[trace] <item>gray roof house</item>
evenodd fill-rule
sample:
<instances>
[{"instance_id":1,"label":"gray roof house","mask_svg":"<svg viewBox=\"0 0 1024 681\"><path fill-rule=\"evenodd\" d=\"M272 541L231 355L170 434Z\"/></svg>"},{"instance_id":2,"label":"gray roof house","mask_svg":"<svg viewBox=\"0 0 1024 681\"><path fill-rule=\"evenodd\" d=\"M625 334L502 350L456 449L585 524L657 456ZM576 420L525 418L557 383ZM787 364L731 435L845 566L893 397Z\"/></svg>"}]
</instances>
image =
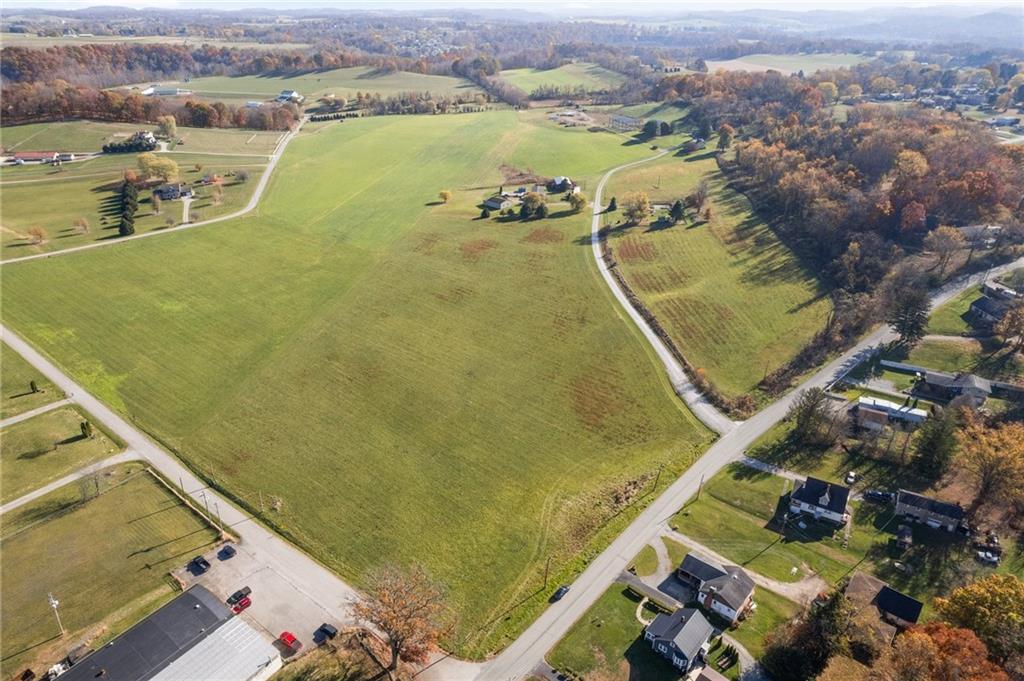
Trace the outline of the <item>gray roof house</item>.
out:
<instances>
[{"instance_id":1,"label":"gray roof house","mask_svg":"<svg viewBox=\"0 0 1024 681\"><path fill-rule=\"evenodd\" d=\"M668 660L678 669L688 671L700 662L709 649L709 640L714 632L714 628L697 608L681 608L670 614L660 613L644 630L644 639L649 642L653 650Z\"/></svg>"},{"instance_id":2,"label":"gray roof house","mask_svg":"<svg viewBox=\"0 0 1024 681\"><path fill-rule=\"evenodd\" d=\"M724 565L690 552L684 558L677 570L677 576L697 591L699 595L697 599L704 607L721 616L731 624L739 620L752 604L755 585L747 573L740 567L733 565Z\"/></svg>"},{"instance_id":3,"label":"gray roof house","mask_svg":"<svg viewBox=\"0 0 1024 681\"><path fill-rule=\"evenodd\" d=\"M808 477L804 482L798 483L796 488L790 496L790 513L805 513L811 515L816 519L822 519L843 525L849 520L849 515L846 510L850 494L850 489L841 485L829 482L812 477Z\"/></svg>"},{"instance_id":4,"label":"gray roof house","mask_svg":"<svg viewBox=\"0 0 1024 681\"><path fill-rule=\"evenodd\" d=\"M1008 300L991 297L985 295L978 298L971 303L969 310L972 316L979 322L983 324L994 324L1000 321L1005 315L1011 304Z\"/></svg>"},{"instance_id":5,"label":"gray roof house","mask_svg":"<svg viewBox=\"0 0 1024 681\"><path fill-rule=\"evenodd\" d=\"M957 529L965 518L965 512L960 505L944 502L902 489L898 491L895 510L896 514L926 524L935 529L944 529L951 532Z\"/></svg>"},{"instance_id":6,"label":"gray roof house","mask_svg":"<svg viewBox=\"0 0 1024 681\"><path fill-rule=\"evenodd\" d=\"M489 210L502 210L510 207L514 205L514 202L510 199L503 196L491 196L482 203L483 207Z\"/></svg>"},{"instance_id":7,"label":"gray roof house","mask_svg":"<svg viewBox=\"0 0 1024 681\"><path fill-rule=\"evenodd\" d=\"M951 374L943 372L926 371L922 381L918 383L917 389L930 395L945 400L950 400L960 397L966 398L973 406L981 406L992 393L992 382L987 379L971 374Z\"/></svg>"}]
</instances>

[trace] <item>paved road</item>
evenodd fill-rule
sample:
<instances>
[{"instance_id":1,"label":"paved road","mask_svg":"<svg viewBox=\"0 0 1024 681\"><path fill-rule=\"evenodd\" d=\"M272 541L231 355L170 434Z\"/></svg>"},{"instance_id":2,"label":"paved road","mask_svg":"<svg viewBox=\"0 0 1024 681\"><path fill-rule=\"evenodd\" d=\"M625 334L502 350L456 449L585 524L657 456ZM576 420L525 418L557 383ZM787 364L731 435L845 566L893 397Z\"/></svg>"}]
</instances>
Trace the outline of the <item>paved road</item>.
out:
<instances>
[{"instance_id":1,"label":"paved road","mask_svg":"<svg viewBox=\"0 0 1024 681\"><path fill-rule=\"evenodd\" d=\"M129 452L148 463L172 482L180 484L199 507L216 508L224 524L236 534L254 560L280 575L287 575L290 590L277 598L270 596L271 600L309 599L325 610L337 625L348 625L353 623L349 605L359 596L357 592L327 569L218 495L175 458L75 382L23 340L1 324L0 338L66 394L69 399L80 405L105 427L126 443ZM312 645L312 632L295 631L307 647ZM31 500L24 497L11 504ZM44 490L38 490L32 494L43 494Z\"/></svg>"},{"instance_id":2,"label":"paved road","mask_svg":"<svg viewBox=\"0 0 1024 681\"><path fill-rule=\"evenodd\" d=\"M606 590L640 550L658 534L663 524L694 494L703 479L709 479L725 465L739 458L759 437L784 418L790 407L803 389L818 387L824 388L875 352L878 345L893 341L897 336L888 328L880 328L819 370L795 389L725 434L692 466L646 509L600 554L596 557L573 584L569 593L539 616L519 637L485 667L479 678L489 680L523 679L543 658L546 653ZM941 305L968 288L979 284L987 278L1024 265L1024 257L1001 267L960 278L935 291L931 298L933 306Z\"/></svg>"},{"instance_id":3,"label":"paved road","mask_svg":"<svg viewBox=\"0 0 1024 681\"><path fill-rule=\"evenodd\" d=\"M71 403L70 399L63 399L42 406L32 410L8 418L0 421L0 428L5 428L16 423L29 419L37 415L62 407Z\"/></svg>"},{"instance_id":4,"label":"paved road","mask_svg":"<svg viewBox=\"0 0 1024 681\"><path fill-rule=\"evenodd\" d=\"M297 135L306 119L304 118L295 128L282 137L261 176L254 192L246 206L239 210L226 215L162 230L148 232L120 238L95 242L58 251L29 255L0 261L0 265L5 265L38 259L58 257L81 251L110 246L134 240L170 234L183 230L209 225L243 216L256 208L269 182L275 168L289 142Z\"/></svg>"},{"instance_id":5,"label":"paved road","mask_svg":"<svg viewBox=\"0 0 1024 681\"><path fill-rule=\"evenodd\" d=\"M84 467L72 473L5 504L0 507L0 514L6 513L49 493L65 485L90 475L107 467L136 460L142 458L136 453L130 449Z\"/></svg>"},{"instance_id":6,"label":"paved road","mask_svg":"<svg viewBox=\"0 0 1024 681\"><path fill-rule=\"evenodd\" d=\"M604 280L622 307L642 333L664 366L673 389L684 401L695 415L706 425L720 435L732 431L738 424L719 411L692 383L681 365L665 344L651 328L647 322L633 306L615 280L601 254L601 242L599 232L604 211L601 201L603 189L607 181L617 171L645 163L662 157L669 152L664 150L648 158L616 167L606 173L598 185L595 193L592 223L591 244L597 266Z\"/></svg>"}]
</instances>

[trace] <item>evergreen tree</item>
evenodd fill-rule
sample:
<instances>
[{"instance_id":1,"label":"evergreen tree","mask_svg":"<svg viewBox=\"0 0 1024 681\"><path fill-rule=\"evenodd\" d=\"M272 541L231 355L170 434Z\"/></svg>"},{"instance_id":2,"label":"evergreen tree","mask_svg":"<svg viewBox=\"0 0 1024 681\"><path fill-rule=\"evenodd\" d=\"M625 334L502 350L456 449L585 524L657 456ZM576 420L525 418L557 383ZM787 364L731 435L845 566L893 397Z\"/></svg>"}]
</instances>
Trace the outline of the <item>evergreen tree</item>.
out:
<instances>
[{"instance_id":1,"label":"evergreen tree","mask_svg":"<svg viewBox=\"0 0 1024 681\"><path fill-rule=\"evenodd\" d=\"M946 409L926 420L919 430L913 465L919 473L929 479L935 480L945 474L956 453L958 445L956 434L960 423L955 409Z\"/></svg>"}]
</instances>

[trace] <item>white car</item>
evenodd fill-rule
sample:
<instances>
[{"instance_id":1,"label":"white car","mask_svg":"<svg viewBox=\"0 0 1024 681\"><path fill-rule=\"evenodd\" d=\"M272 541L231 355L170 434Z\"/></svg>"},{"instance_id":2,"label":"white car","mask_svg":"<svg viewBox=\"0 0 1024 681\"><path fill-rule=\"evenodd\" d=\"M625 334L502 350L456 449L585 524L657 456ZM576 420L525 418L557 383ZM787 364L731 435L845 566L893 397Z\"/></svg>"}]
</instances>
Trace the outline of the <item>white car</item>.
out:
<instances>
[{"instance_id":1,"label":"white car","mask_svg":"<svg viewBox=\"0 0 1024 681\"><path fill-rule=\"evenodd\" d=\"M977 551L977 557L981 562L993 565L999 565L1000 557L993 553L986 551Z\"/></svg>"},{"instance_id":2,"label":"white car","mask_svg":"<svg viewBox=\"0 0 1024 681\"><path fill-rule=\"evenodd\" d=\"M850 485L856 482L857 476L856 471L849 471L845 479L846 484Z\"/></svg>"}]
</instances>

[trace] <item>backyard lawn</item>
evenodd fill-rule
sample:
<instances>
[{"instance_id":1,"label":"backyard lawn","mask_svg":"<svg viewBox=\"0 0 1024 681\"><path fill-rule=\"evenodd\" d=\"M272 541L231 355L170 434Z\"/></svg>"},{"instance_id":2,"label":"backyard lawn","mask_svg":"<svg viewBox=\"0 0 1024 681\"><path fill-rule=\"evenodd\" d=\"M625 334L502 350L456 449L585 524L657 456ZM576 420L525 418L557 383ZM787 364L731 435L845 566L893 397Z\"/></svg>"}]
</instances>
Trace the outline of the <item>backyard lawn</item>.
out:
<instances>
[{"instance_id":1,"label":"backyard lawn","mask_svg":"<svg viewBox=\"0 0 1024 681\"><path fill-rule=\"evenodd\" d=\"M0 582L5 596L0 603L0 647L3 651L2 672L6 679L38 659L55 658L68 649L68 641L86 640L100 645L173 596L176 590L166 573L215 541L217 536L137 463L103 470L99 477L100 495L95 497L95 488L71 484L3 516L0 546L5 558L0 565ZM59 600L62 621L69 633L62 641L47 599L49 593ZM74 558L66 561L55 557L55 551ZM83 501L82 493L87 491L90 497Z\"/></svg>"},{"instance_id":2,"label":"backyard lawn","mask_svg":"<svg viewBox=\"0 0 1024 681\"><path fill-rule=\"evenodd\" d=\"M619 86L626 81L627 77L594 64L575 62L552 69L523 68L500 71L501 78L528 94L543 86L563 88L583 87L587 91L609 90Z\"/></svg>"},{"instance_id":3,"label":"backyard lawn","mask_svg":"<svg viewBox=\"0 0 1024 681\"><path fill-rule=\"evenodd\" d=\"M642 639L643 624L635 618L640 599L620 584L613 584L579 620L548 654L546 659L556 670L573 672L586 678L597 678L612 681L639 679L654 681L674 681L683 677L671 664L652 651L649 644ZM650 620L658 613L646 607L642 611L643 618Z\"/></svg>"},{"instance_id":4,"label":"backyard lawn","mask_svg":"<svg viewBox=\"0 0 1024 681\"><path fill-rule=\"evenodd\" d=\"M0 415L0 419L5 419L64 398L63 392L57 388L30 365L17 353L5 344L0 343ZM33 380L36 384L37 391L32 393L31 386Z\"/></svg>"},{"instance_id":5,"label":"backyard lawn","mask_svg":"<svg viewBox=\"0 0 1024 681\"><path fill-rule=\"evenodd\" d=\"M913 348L907 357L906 362L936 370L954 373L961 372L973 373L986 378L1015 382L1019 382L1024 376L1024 360L1019 353L1014 353L1011 348L1000 347L988 341L964 338L946 340L926 339Z\"/></svg>"},{"instance_id":6,"label":"backyard lawn","mask_svg":"<svg viewBox=\"0 0 1024 681\"><path fill-rule=\"evenodd\" d=\"M67 406L32 417L0 430L0 501L8 502L73 472L86 465L117 453L121 448L95 426L90 438L82 435L81 424L90 418L71 406Z\"/></svg>"},{"instance_id":7,"label":"backyard lawn","mask_svg":"<svg viewBox=\"0 0 1024 681\"><path fill-rule=\"evenodd\" d=\"M956 336L967 334L971 332L972 328L966 319L971 303L981 295L980 288L969 288L946 303L932 311L927 329L929 334Z\"/></svg>"},{"instance_id":8,"label":"backyard lawn","mask_svg":"<svg viewBox=\"0 0 1024 681\"><path fill-rule=\"evenodd\" d=\"M279 502L264 520L356 585L379 564L420 562L446 586L460 625L449 645L460 655L479 657L504 646L548 604L540 588L549 555L554 582L566 581L636 514L623 500L646 501L657 466L667 461L663 487L705 450L711 435L681 406L637 331L624 322L591 259L588 216L555 202L548 220L523 223L505 218L479 219L481 201L505 181L510 168L569 175L591 187L604 169L651 153L613 134L559 128L538 112L360 118L299 135L287 149L256 214L220 225L0 269L4 291L3 319L114 409L128 415L249 510L260 508L259 496ZM446 188L454 194L446 205L436 198Z\"/></svg>"},{"instance_id":9,"label":"backyard lawn","mask_svg":"<svg viewBox=\"0 0 1024 681\"><path fill-rule=\"evenodd\" d=\"M614 175L605 195L621 197L626 191L645 191L654 201L666 204L691 192L704 177L710 181L710 206L714 214L710 223L652 223L621 229L611 228L609 243L620 271L634 291L652 311L692 365L704 371L709 379L725 394L732 396L752 391L764 376L788 361L820 329L831 307L828 299L819 288L813 273L804 269L792 253L753 212L746 198L727 187L711 154L700 154L682 158L674 156ZM607 213L608 225L619 219L619 213Z\"/></svg>"}]
</instances>

